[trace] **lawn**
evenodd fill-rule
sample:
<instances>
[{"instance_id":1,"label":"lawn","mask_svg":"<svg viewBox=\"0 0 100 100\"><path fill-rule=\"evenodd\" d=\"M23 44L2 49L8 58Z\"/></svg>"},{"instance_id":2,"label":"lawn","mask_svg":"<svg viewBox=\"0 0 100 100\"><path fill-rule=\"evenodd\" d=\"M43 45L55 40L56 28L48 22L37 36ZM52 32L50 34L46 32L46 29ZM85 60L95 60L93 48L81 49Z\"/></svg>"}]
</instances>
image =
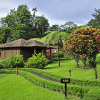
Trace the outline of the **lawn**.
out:
<instances>
[{"instance_id":1,"label":"lawn","mask_svg":"<svg viewBox=\"0 0 100 100\"><path fill-rule=\"evenodd\" d=\"M56 93L58 92L51 91L47 89L45 89L41 87L35 85L29 81L25 79L25 78L18 75L12 74L0 74L0 100L65 100L64 94ZM68 100L81 100L73 97L68 97Z\"/></svg>"},{"instance_id":2,"label":"lawn","mask_svg":"<svg viewBox=\"0 0 100 100\"><path fill-rule=\"evenodd\" d=\"M71 70L71 78L76 79L85 80L83 79L88 80L95 80L95 73L93 69L91 68L85 69L81 68L77 68L76 65L75 61L73 60L65 59L67 60L61 60L60 63L61 61L61 66L58 66L58 61L54 61L53 63L49 64L43 69L35 69L31 68L25 68L25 70L29 70L30 69L32 72L32 70L34 71L38 70L36 71L39 71L41 74L42 72L51 74L57 76L65 78L68 78L69 76L69 70ZM98 80L100 80L100 76L99 78L100 72L100 64L97 64L98 76ZM82 62L78 63L81 65L82 65Z\"/></svg>"}]
</instances>

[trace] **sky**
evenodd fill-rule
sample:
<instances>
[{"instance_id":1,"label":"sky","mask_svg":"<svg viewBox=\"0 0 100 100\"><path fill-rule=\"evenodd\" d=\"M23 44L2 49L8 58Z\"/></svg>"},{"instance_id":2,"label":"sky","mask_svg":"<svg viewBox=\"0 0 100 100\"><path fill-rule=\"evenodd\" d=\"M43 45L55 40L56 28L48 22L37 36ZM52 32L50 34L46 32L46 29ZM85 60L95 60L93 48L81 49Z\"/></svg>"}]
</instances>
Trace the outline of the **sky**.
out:
<instances>
[{"instance_id":1,"label":"sky","mask_svg":"<svg viewBox=\"0 0 100 100\"><path fill-rule=\"evenodd\" d=\"M32 8L35 8L36 6L37 10L36 15L41 15L39 16L43 15L49 20L50 26L56 24L60 25L64 25L67 22L71 21L78 25L84 25L88 23L93 17L92 14L95 13L95 8L98 9L100 9L100 0L0 0L0 18L3 17L4 17L9 13L11 9L17 9L18 6L22 4L26 4L29 8L29 9L32 13Z\"/></svg>"}]
</instances>

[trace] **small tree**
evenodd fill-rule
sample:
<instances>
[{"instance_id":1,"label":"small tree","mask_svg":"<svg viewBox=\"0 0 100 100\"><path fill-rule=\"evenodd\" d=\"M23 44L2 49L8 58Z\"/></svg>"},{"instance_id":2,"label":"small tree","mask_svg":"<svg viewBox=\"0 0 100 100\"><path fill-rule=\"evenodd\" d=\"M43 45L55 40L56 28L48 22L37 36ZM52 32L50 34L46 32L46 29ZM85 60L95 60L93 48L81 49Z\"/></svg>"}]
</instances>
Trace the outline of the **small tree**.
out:
<instances>
[{"instance_id":1,"label":"small tree","mask_svg":"<svg viewBox=\"0 0 100 100\"><path fill-rule=\"evenodd\" d=\"M86 61L88 57L89 62L89 66L93 68L94 68L96 76L97 79L96 61L96 54L98 54L100 50L100 29L92 28L83 28L85 27L78 29L77 28L76 32L75 32L70 35L65 43L65 47L66 53L70 53L69 54L71 53L72 56L77 55L79 55L79 57L82 61L84 64L84 68L86 65Z\"/></svg>"}]
</instances>

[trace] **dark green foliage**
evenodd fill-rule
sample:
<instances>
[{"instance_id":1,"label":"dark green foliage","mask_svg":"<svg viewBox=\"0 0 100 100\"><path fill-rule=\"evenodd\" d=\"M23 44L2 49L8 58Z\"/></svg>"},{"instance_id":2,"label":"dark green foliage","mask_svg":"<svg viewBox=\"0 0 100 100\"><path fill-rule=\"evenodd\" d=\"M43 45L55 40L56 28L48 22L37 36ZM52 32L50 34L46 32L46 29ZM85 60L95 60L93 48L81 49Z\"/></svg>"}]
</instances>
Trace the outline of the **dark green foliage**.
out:
<instances>
[{"instance_id":1,"label":"dark green foliage","mask_svg":"<svg viewBox=\"0 0 100 100\"><path fill-rule=\"evenodd\" d=\"M10 41L22 38L27 40L31 38L41 37L45 35L43 33L47 31L49 27L48 19L47 19L43 16L36 16L35 13L37 10L36 8L31 9L34 11L34 14L32 15L27 6L28 5L22 5L24 4L20 5L17 8L17 10L14 9L10 10L10 11L7 15L6 17L1 18L1 19L0 23L2 27L1 26L0 33L0 43L4 43Z\"/></svg>"},{"instance_id":2,"label":"dark green foliage","mask_svg":"<svg viewBox=\"0 0 100 100\"><path fill-rule=\"evenodd\" d=\"M47 65L48 61L48 59L44 56L46 55L44 55L40 53L38 54L33 55L31 58L29 58L25 65L25 67L34 68L43 68Z\"/></svg>"},{"instance_id":3,"label":"dark green foliage","mask_svg":"<svg viewBox=\"0 0 100 100\"><path fill-rule=\"evenodd\" d=\"M83 100L100 100L100 89L98 89L99 87L97 89L93 89L89 90L89 91L85 96Z\"/></svg>"},{"instance_id":4,"label":"dark green foliage","mask_svg":"<svg viewBox=\"0 0 100 100\"><path fill-rule=\"evenodd\" d=\"M43 16L36 16L35 21L36 21L35 25L35 29L37 34L37 37L41 37L40 38L46 35L43 33L46 32L48 30L49 26L48 19L47 19Z\"/></svg>"},{"instance_id":5,"label":"dark green foliage","mask_svg":"<svg viewBox=\"0 0 100 100\"><path fill-rule=\"evenodd\" d=\"M23 55L19 55L13 56L15 55L10 55L9 58L5 59L6 60L1 60L0 63L1 69L2 67L5 68L14 68L19 67L20 68L24 67Z\"/></svg>"},{"instance_id":6,"label":"dark green foliage","mask_svg":"<svg viewBox=\"0 0 100 100\"><path fill-rule=\"evenodd\" d=\"M4 68L4 64L3 60L0 59L0 69L3 69Z\"/></svg>"},{"instance_id":7,"label":"dark green foliage","mask_svg":"<svg viewBox=\"0 0 100 100\"><path fill-rule=\"evenodd\" d=\"M65 32L70 34L70 33L74 32L77 27L78 27L77 24L74 23L74 22L68 21L70 22L67 22L63 25L60 26L60 31Z\"/></svg>"},{"instance_id":8,"label":"dark green foliage","mask_svg":"<svg viewBox=\"0 0 100 100\"><path fill-rule=\"evenodd\" d=\"M0 69L0 74L15 74L17 72L14 70L2 69Z\"/></svg>"},{"instance_id":9,"label":"dark green foliage","mask_svg":"<svg viewBox=\"0 0 100 100\"><path fill-rule=\"evenodd\" d=\"M59 51L59 57L64 57L64 53L61 51ZM58 57L58 52L54 52L53 55L54 53L54 57Z\"/></svg>"},{"instance_id":10,"label":"dark green foliage","mask_svg":"<svg viewBox=\"0 0 100 100\"><path fill-rule=\"evenodd\" d=\"M95 7L95 13L94 13L91 15L95 18L93 19L91 19L88 23L87 25L94 28L100 28L100 9L96 9Z\"/></svg>"},{"instance_id":11,"label":"dark green foliage","mask_svg":"<svg viewBox=\"0 0 100 100\"><path fill-rule=\"evenodd\" d=\"M58 31L60 27L58 26L60 25L54 24L56 25L52 25L49 29L51 31Z\"/></svg>"}]
</instances>

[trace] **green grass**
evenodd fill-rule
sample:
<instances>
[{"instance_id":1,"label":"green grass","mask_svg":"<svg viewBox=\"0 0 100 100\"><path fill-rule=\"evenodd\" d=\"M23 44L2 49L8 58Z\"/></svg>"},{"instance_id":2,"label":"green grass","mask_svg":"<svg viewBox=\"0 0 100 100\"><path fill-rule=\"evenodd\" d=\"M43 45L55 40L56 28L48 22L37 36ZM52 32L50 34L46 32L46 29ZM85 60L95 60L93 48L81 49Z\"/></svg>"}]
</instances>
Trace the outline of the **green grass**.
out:
<instances>
[{"instance_id":1,"label":"green grass","mask_svg":"<svg viewBox=\"0 0 100 100\"><path fill-rule=\"evenodd\" d=\"M90 69L86 69L76 68L76 64L74 60L61 60L61 66L58 66L58 61L56 61L53 63L46 66L45 69L41 70L45 72L52 73L54 75L65 77L69 77L69 68L71 71L71 78L77 79L81 79L82 81L82 79L89 80L95 79L95 73L93 69L92 68ZM99 78L100 72L99 74L100 70L99 72L100 68L100 64L97 64L98 76L98 80L100 80L100 76ZM81 61L80 64L81 65L82 65Z\"/></svg>"},{"instance_id":2,"label":"green grass","mask_svg":"<svg viewBox=\"0 0 100 100\"><path fill-rule=\"evenodd\" d=\"M92 68L90 69L86 69L76 68L76 64L74 60L61 60L60 63L61 61L61 66L58 66L58 61L54 61L53 63L49 64L43 69L34 69L40 71L41 72L45 72L53 75L58 76L65 78L68 78L69 76L69 70L71 70L71 78L83 80L85 79L86 80L95 80L95 73L93 69ZM100 65L98 63L97 65L97 69L100 70L100 66L99 68ZM26 70L30 69L32 68L26 68ZM81 65L82 65L81 61L80 64ZM100 74L99 72L98 70L98 74ZM98 79L100 80L99 76Z\"/></svg>"},{"instance_id":3,"label":"green grass","mask_svg":"<svg viewBox=\"0 0 100 100\"><path fill-rule=\"evenodd\" d=\"M24 78L18 75L12 74L0 74L0 100L65 100L64 94L62 94L52 91L39 87L30 82ZM68 97L68 100L81 100L73 97Z\"/></svg>"}]
</instances>

